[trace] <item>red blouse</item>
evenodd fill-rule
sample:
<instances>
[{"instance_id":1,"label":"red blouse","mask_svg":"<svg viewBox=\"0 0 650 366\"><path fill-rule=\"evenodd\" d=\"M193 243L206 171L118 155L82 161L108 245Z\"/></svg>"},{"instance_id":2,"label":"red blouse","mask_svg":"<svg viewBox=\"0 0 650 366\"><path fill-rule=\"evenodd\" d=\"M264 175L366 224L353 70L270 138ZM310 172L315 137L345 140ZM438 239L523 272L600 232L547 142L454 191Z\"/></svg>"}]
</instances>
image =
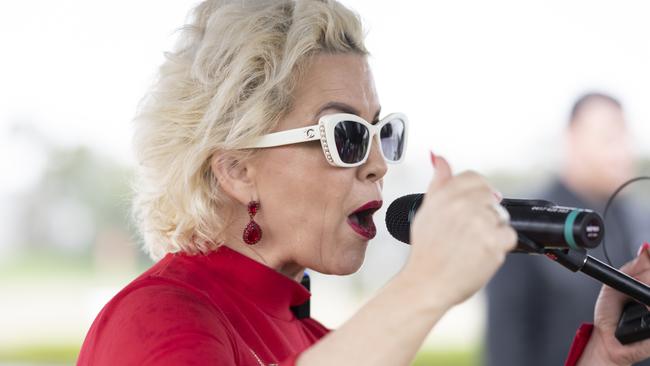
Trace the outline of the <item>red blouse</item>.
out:
<instances>
[{"instance_id":1,"label":"red blouse","mask_svg":"<svg viewBox=\"0 0 650 366\"><path fill-rule=\"evenodd\" d=\"M93 323L82 346L77 365L269 365L273 364L294 365L298 354L313 344L329 331L324 326L309 317L298 319L289 308L305 303L310 297L310 292L298 283L272 269L226 247L221 247L217 251L204 255L169 254L119 292L101 311Z\"/></svg>"}]
</instances>

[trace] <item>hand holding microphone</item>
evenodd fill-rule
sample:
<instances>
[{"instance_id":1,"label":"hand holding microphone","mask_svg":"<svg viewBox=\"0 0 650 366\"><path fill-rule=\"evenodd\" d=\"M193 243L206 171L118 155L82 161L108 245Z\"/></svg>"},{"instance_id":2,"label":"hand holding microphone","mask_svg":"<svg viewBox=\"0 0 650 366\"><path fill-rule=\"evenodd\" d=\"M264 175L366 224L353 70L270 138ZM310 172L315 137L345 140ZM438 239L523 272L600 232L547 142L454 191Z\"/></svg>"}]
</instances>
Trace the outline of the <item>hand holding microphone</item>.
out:
<instances>
[{"instance_id":1,"label":"hand holding microphone","mask_svg":"<svg viewBox=\"0 0 650 366\"><path fill-rule=\"evenodd\" d=\"M529 253L544 253L546 249L571 249L594 248L598 246L604 235L604 223L601 217L591 210L558 206L548 201L542 200L510 199L502 199L499 205L495 204L494 208L503 222L508 222L517 232L519 236L519 244L515 251ZM410 244L410 224L424 198L424 194L410 194L401 197L392 202L388 209L386 216L386 225L392 236L405 243Z\"/></svg>"},{"instance_id":2,"label":"hand holding microphone","mask_svg":"<svg viewBox=\"0 0 650 366\"><path fill-rule=\"evenodd\" d=\"M506 254L514 250L532 253L547 253L551 258L574 272L579 270L605 284L596 305L594 330L590 340L578 361L578 365L627 365L650 357L650 342L647 338L647 311L637 320L637 306L630 306L630 296L641 303L650 304L650 288L642 283L650 280L650 244L645 244L636 260L623 267L622 273L586 254L585 248L593 248L599 245L604 235L604 223L599 215L589 210L557 206L548 201L503 199L497 198L483 177L473 172L466 172L453 177L446 159L431 157L437 172L426 194L408 195L395 200L387 210L386 221L390 233L399 240L413 245L409 259L400 276L407 279L406 286L415 286L415 295L428 306L425 311L436 309L441 315L454 305L466 299L486 284L502 263Z\"/></svg>"},{"instance_id":3,"label":"hand holding microphone","mask_svg":"<svg viewBox=\"0 0 650 366\"><path fill-rule=\"evenodd\" d=\"M499 200L485 178L474 172L466 172L453 176L448 162L442 157L435 158L432 154L435 171L435 176L417 212L412 218L410 237L413 247L408 261L403 272L417 278L425 288L423 293L428 294L436 304L448 308L465 300L486 284L504 260L506 253L515 248L517 240L516 232L505 221L504 213L497 209Z\"/></svg>"}]
</instances>

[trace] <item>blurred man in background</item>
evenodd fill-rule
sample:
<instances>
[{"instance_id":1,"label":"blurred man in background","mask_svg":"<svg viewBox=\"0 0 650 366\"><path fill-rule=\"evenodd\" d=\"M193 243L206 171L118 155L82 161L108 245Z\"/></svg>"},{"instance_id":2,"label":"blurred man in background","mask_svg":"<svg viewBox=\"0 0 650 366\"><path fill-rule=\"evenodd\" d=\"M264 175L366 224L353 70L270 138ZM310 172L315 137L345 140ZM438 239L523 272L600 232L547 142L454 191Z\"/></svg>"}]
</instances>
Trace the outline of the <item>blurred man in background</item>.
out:
<instances>
[{"instance_id":1,"label":"blurred man in background","mask_svg":"<svg viewBox=\"0 0 650 366\"><path fill-rule=\"evenodd\" d=\"M579 323L592 322L594 306L601 284L581 273L574 273L543 257L516 254L508 256L504 265L488 286L488 309L487 342L485 364L489 366L550 366L563 365L571 340ZM527 197L548 200L558 205L592 209L602 214L608 198L620 185L634 176L634 157L621 103L612 96L599 93L590 93L579 98L573 106L565 136L564 164L559 176L542 192ZM605 240L612 265L617 268L635 256L637 250L644 241L650 241L650 232L639 223L645 217L627 198L619 196L609 210L606 220ZM589 254L606 262L602 245ZM650 366L650 360L641 364Z\"/></svg>"}]
</instances>

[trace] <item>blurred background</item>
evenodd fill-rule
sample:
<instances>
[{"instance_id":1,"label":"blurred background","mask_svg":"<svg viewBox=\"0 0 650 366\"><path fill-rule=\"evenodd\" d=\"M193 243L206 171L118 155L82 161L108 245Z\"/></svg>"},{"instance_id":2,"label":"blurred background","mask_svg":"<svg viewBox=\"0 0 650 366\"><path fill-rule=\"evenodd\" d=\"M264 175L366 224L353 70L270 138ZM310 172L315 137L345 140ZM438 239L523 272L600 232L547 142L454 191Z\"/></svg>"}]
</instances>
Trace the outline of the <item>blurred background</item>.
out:
<instances>
[{"instance_id":1,"label":"blurred background","mask_svg":"<svg viewBox=\"0 0 650 366\"><path fill-rule=\"evenodd\" d=\"M129 216L130 186L134 163L131 151L131 120L141 99L186 15L198 1L152 1L36 0L0 2L0 317L0 365L73 365L85 333L100 309L120 288L153 263L144 255ZM384 112L406 112L413 125L405 164L392 167L385 181L384 201L388 203L402 194L424 191L433 173L428 159L429 149L448 158L456 172L471 169L486 175L507 198L543 185L559 171L563 134L572 102L583 92L595 90L609 93L622 100L638 161L638 173L650 173L650 47L648 43L650 6L646 1L577 0L565 1L465 0L452 2L403 0L398 3L367 0L341 0L360 14L368 31L367 46ZM389 237L382 223L378 223L379 235L370 245L364 267L355 275L339 279L312 273L312 315L331 328L340 324L401 268L409 248ZM424 365L478 365L485 325L485 296L481 293L449 312L430 335L416 363ZM641 184L633 190L641 197L647 197L650 187ZM376 221L383 221L385 209L376 214Z\"/></svg>"}]
</instances>

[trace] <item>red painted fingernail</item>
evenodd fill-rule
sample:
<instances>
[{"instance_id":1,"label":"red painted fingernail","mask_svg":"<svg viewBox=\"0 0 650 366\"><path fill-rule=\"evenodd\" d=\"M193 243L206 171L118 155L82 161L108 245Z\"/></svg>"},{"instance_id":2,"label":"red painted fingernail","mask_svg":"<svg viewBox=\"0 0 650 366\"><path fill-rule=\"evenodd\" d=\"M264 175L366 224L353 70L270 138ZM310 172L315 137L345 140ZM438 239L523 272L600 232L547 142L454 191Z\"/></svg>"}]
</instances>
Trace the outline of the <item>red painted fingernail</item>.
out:
<instances>
[{"instance_id":1,"label":"red painted fingernail","mask_svg":"<svg viewBox=\"0 0 650 366\"><path fill-rule=\"evenodd\" d=\"M638 251L637 256L642 255L640 254L644 251L647 251L650 247L650 243L646 242L644 242L644 244L640 247Z\"/></svg>"},{"instance_id":2,"label":"red painted fingernail","mask_svg":"<svg viewBox=\"0 0 650 366\"><path fill-rule=\"evenodd\" d=\"M435 167L436 165L436 156L431 150L430 152L430 156L432 165Z\"/></svg>"}]
</instances>

